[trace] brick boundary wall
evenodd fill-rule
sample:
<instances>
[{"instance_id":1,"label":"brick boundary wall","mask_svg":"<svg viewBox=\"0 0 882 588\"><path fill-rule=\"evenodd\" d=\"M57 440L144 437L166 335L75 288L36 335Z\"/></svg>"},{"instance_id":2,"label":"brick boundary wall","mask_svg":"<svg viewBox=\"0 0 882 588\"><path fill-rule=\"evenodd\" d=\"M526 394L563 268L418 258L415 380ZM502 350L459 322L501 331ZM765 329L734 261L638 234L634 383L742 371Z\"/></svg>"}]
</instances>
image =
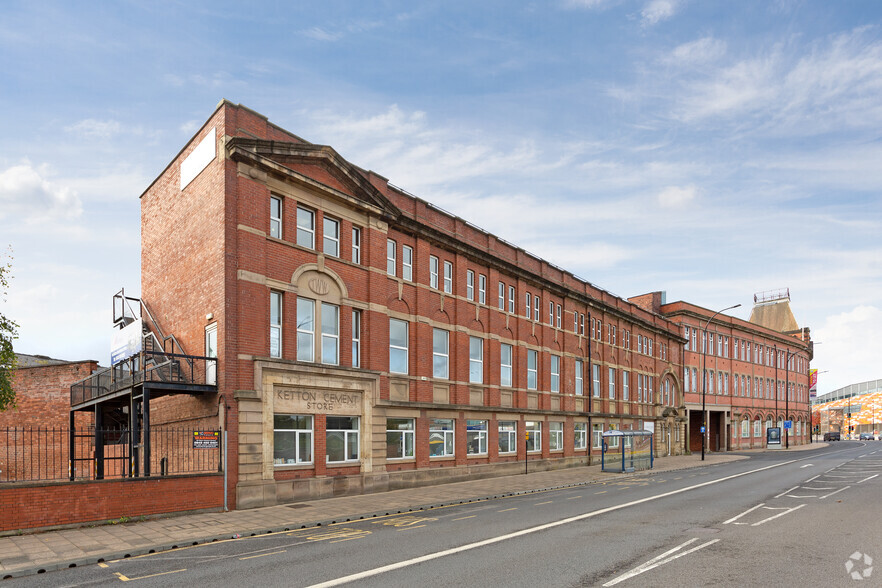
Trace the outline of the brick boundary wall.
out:
<instances>
[{"instance_id":1,"label":"brick boundary wall","mask_svg":"<svg viewBox=\"0 0 882 588\"><path fill-rule=\"evenodd\" d=\"M188 512L204 510L221 510L223 506L223 474L199 474L161 478L18 484L0 487L0 534L6 534L10 531L40 529L97 522L101 523L125 517L131 518L177 512Z\"/></svg>"}]
</instances>

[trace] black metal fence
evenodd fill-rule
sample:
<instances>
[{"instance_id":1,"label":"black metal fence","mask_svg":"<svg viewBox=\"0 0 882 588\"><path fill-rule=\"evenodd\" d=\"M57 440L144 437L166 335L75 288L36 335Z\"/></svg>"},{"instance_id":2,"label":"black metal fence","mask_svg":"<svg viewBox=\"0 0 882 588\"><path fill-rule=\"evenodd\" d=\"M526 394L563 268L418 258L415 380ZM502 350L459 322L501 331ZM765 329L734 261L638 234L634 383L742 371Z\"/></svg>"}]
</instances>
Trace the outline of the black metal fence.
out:
<instances>
[{"instance_id":1,"label":"black metal fence","mask_svg":"<svg viewBox=\"0 0 882 588\"><path fill-rule=\"evenodd\" d=\"M127 429L99 430L100 438L93 428L75 429L73 436L67 427L0 427L0 483L94 479L98 470L96 460L96 440L103 440L103 478L124 478L132 476L134 460L140 460L143 472L144 446L149 434L150 446L151 474L155 476L218 472L222 470L222 440L220 431L210 431L158 426L142 431L139 438L132 440Z\"/></svg>"}]
</instances>

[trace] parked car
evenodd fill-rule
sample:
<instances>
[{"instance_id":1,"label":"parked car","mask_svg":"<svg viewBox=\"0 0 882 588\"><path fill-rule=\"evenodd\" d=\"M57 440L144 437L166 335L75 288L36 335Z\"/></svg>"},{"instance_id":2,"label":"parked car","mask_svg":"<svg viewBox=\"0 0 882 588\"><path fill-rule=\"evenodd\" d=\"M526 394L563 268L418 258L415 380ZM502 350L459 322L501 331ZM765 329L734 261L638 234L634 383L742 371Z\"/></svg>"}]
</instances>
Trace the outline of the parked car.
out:
<instances>
[{"instance_id":1,"label":"parked car","mask_svg":"<svg viewBox=\"0 0 882 588\"><path fill-rule=\"evenodd\" d=\"M875 440L875 438L874 434L870 433L861 433L859 439L860 441L869 440L867 441Z\"/></svg>"},{"instance_id":2,"label":"parked car","mask_svg":"<svg viewBox=\"0 0 882 588\"><path fill-rule=\"evenodd\" d=\"M841 439L840 432L828 432L824 434L824 441L838 441Z\"/></svg>"}]
</instances>

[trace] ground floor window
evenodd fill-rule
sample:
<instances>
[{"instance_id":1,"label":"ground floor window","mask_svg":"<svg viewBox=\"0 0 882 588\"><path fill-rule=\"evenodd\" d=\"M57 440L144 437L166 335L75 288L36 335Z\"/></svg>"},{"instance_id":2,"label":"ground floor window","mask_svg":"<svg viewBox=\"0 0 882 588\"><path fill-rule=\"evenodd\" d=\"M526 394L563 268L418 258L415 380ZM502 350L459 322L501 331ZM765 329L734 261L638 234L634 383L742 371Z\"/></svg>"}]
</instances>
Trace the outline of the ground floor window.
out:
<instances>
[{"instance_id":1,"label":"ground floor window","mask_svg":"<svg viewBox=\"0 0 882 588\"><path fill-rule=\"evenodd\" d=\"M359 460L359 417L326 416L326 461L329 463L355 461Z\"/></svg>"},{"instance_id":2,"label":"ground floor window","mask_svg":"<svg viewBox=\"0 0 882 588\"><path fill-rule=\"evenodd\" d=\"M762 433L762 422L758 417L754 422L754 429L753 436L756 437L761 437Z\"/></svg>"},{"instance_id":3,"label":"ground floor window","mask_svg":"<svg viewBox=\"0 0 882 588\"><path fill-rule=\"evenodd\" d=\"M741 437L744 438L748 438L749 436L749 422L746 418L741 421Z\"/></svg>"},{"instance_id":4,"label":"ground floor window","mask_svg":"<svg viewBox=\"0 0 882 588\"><path fill-rule=\"evenodd\" d=\"M611 436L610 438L609 436L608 446L611 448L618 448L619 446L619 437L617 436ZM613 425L609 425L609 430L614 430L617 428Z\"/></svg>"},{"instance_id":5,"label":"ground floor window","mask_svg":"<svg viewBox=\"0 0 882 588\"><path fill-rule=\"evenodd\" d=\"M313 441L313 417L305 415L274 414L274 465L292 465L308 463L312 463Z\"/></svg>"},{"instance_id":6,"label":"ground floor window","mask_svg":"<svg viewBox=\"0 0 882 588\"><path fill-rule=\"evenodd\" d=\"M430 457L446 457L454 455L454 419L431 419L429 435L429 447Z\"/></svg>"},{"instance_id":7,"label":"ground floor window","mask_svg":"<svg viewBox=\"0 0 882 588\"><path fill-rule=\"evenodd\" d=\"M527 437L526 446L528 452L537 452L541 451L541 422L531 421L526 421L526 427Z\"/></svg>"},{"instance_id":8,"label":"ground floor window","mask_svg":"<svg viewBox=\"0 0 882 588\"><path fill-rule=\"evenodd\" d=\"M603 428L601 424L592 424L592 447L598 449L602 447L602 436Z\"/></svg>"},{"instance_id":9,"label":"ground floor window","mask_svg":"<svg viewBox=\"0 0 882 588\"><path fill-rule=\"evenodd\" d=\"M549 447L550 451L559 451L563 450L563 422L551 422L549 425Z\"/></svg>"},{"instance_id":10,"label":"ground floor window","mask_svg":"<svg viewBox=\"0 0 882 588\"><path fill-rule=\"evenodd\" d=\"M486 420L467 420L467 455L478 455L487 454L488 450L487 445L487 436L488 424Z\"/></svg>"},{"instance_id":11,"label":"ground floor window","mask_svg":"<svg viewBox=\"0 0 882 588\"><path fill-rule=\"evenodd\" d=\"M517 427L515 421L499 421L498 426L498 439L499 453L501 454L514 453L517 451Z\"/></svg>"},{"instance_id":12,"label":"ground floor window","mask_svg":"<svg viewBox=\"0 0 882 588\"><path fill-rule=\"evenodd\" d=\"M414 458L414 420L405 418L388 418L386 429L387 459Z\"/></svg>"},{"instance_id":13,"label":"ground floor window","mask_svg":"<svg viewBox=\"0 0 882 588\"><path fill-rule=\"evenodd\" d=\"M587 423L574 423L574 450L584 450L587 446Z\"/></svg>"}]
</instances>

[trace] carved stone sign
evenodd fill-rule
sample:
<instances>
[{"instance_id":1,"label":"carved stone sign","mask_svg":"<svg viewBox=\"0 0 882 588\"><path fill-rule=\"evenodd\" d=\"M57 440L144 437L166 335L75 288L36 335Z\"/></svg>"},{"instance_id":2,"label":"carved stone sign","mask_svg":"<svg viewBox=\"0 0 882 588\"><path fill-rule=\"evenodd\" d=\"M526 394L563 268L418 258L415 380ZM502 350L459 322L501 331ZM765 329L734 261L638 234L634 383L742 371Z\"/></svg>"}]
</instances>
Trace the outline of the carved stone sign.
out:
<instances>
[{"instance_id":1,"label":"carved stone sign","mask_svg":"<svg viewBox=\"0 0 882 588\"><path fill-rule=\"evenodd\" d=\"M362 392L334 391L316 391L277 387L274 391L274 411L292 413L346 415L354 416L362 414Z\"/></svg>"},{"instance_id":2,"label":"carved stone sign","mask_svg":"<svg viewBox=\"0 0 882 588\"><path fill-rule=\"evenodd\" d=\"M329 293L330 289L329 283L325 280L317 277L309 279L308 284L309 289L313 292L318 295L325 295Z\"/></svg>"}]
</instances>

